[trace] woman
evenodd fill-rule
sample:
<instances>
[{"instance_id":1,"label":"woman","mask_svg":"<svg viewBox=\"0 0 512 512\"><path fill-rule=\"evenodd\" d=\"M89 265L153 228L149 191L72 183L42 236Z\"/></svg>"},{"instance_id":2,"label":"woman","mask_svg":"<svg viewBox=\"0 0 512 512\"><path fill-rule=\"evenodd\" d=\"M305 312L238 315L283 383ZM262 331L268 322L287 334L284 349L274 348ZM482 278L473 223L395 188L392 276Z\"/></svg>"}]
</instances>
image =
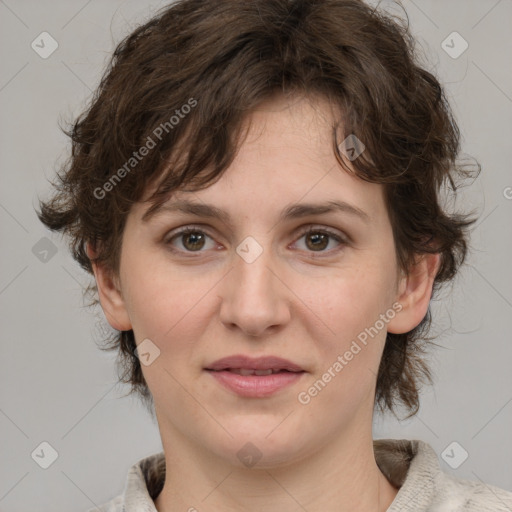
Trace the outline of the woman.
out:
<instances>
[{"instance_id":1,"label":"woman","mask_svg":"<svg viewBox=\"0 0 512 512\"><path fill-rule=\"evenodd\" d=\"M362 511L511 511L512 494L498 488L454 478L442 472L432 447L420 441L371 439L374 407L392 410L403 404L413 416L419 408L419 385L430 373L421 357L433 291L455 276L466 255L467 231L474 219L444 211L438 198L441 188L464 174L456 163L460 134L437 78L415 63L412 39L404 27L358 0L290 1L285 0L227 1L184 0L170 5L120 43L90 108L77 121L71 134L74 152L51 201L41 204L40 220L49 228L69 234L74 258L96 278L93 286L107 319L118 334L111 345L121 356L126 379L157 418L164 451L137 462L130 471L123 494L100 508L105 511Z\"/></svg>"}]
</instances>

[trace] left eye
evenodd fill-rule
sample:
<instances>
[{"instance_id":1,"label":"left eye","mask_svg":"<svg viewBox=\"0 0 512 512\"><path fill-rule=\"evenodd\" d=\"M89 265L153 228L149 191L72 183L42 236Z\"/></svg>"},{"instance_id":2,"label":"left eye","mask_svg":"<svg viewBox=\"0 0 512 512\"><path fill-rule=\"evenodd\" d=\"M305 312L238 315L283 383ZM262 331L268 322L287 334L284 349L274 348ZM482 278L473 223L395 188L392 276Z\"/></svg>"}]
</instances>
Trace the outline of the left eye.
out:
<instances>
[{"instance_id":1,"label":"left eye","mask_svg":"<svg viewBox=\"0 0 512 512\"><path fill-rule=\"evenodd\" d=\"M177 232L166 241L173 251L182 252L200 252L205 248L207 239L211 240L210 250L215 247L215 243L213 239L201 229L188 227ZM347 242L341 236L326 229L310 228L299 236L298 240L305 238L306 251L319 252L330 252L325 250L328 246L330 241L334 240L339 245L343 245ZM174 249L174 240L180 241L182 248Z\"/></svg>"},{"instance_id":2,"label":"left eye","mask_svg":"<svg viewBox=\"0 0 512 512\"><path fill-rule=\"evenodd\" d=\"M329 240L335 240L339 245L343 245L345 242L343 238L337 234L325 229L309 228L306 232L302 233L298 240L305 238L306 242L306 247L314 252L330 252L324 250L329 244Z\"/></svg>"}]
</instances>

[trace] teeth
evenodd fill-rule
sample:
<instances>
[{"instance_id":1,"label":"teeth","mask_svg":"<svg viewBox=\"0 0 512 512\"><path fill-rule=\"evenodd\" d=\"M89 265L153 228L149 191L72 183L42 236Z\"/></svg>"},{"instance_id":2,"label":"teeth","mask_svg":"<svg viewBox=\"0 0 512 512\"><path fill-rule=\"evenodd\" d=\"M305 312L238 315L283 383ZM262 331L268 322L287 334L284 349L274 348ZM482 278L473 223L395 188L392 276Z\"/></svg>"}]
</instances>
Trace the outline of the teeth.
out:
<instances>
[{"instance_id":1,"label":"teeth","mask_svg":"<svg viewBox=\"0 0 512 512\"><path fill-rule=\"evenodd\" d=\"M269 375L273 373L273 370L271 369L267 369L269 370L255 370L255 375L259 375L260 376L265 375Z\"/></svg>"},{"instance_id":2,"label":"teeth","mask_svg":"<svg viewBox=\"0 0 512 512\"><path fill-rule=\"evenodd\" d=\"M276 369L276 370L271 369L263 370L246 369L242 368L232 368L228 370L230 371L243 376L248 376L252 375L263 376L269 375L273 373L277 373L281 370Z\"/></svg>"}]
</instances>

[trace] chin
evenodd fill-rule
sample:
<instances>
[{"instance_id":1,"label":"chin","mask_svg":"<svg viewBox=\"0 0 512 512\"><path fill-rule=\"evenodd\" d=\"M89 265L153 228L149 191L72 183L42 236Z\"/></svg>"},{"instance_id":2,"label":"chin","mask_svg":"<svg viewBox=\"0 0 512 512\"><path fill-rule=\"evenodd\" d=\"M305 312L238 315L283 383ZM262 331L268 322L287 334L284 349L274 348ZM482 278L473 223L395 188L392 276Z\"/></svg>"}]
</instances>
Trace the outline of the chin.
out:
<instances>
[{"instance_id":1,"label":"chin","mask_svg":"<svg viewBox=\"0 0 512 512\"><path fill-rule=\"evenodd\" d=\"M282 422L283 418L276 419L276 417L256 419L249 415L245 421L238 421L236 425L230 425L226 424L226 428L234 437L224 436L221 442L210 449L220 457L228 459L229 463L239 467L244 467L258 469L268 469L285 466L291 464L304 457L307 451L307 440L303 438L304 434L304 428L299 432L294 431L291 425L285 425L286 421ZM311 443L316 438L312 433ZM312 445L310 450L315 450Z\"/></svg>"}]
</instances>

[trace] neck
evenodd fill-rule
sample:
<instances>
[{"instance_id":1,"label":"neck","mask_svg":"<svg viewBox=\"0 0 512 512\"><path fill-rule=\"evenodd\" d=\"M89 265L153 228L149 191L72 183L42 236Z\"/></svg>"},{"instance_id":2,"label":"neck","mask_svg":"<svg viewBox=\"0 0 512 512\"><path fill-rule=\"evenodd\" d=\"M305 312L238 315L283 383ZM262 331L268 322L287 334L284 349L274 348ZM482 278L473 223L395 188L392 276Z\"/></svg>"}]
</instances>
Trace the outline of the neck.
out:
<instances>
[{"instance_id":1,"label":"neck","mask_svg":"<svg viewBox=\"0 0 512 512\"><path fill-rule=\"evenodd\" d=\"M198 511L205 512L215 511L236 512L242 510L250 512L295 512L301 509L311 512L385 512L393 501L398 490L389 483L376 464L373 451L373 442L371 431L364 433L346 433L334 440L327 440L321 448L310 455L286 464L265 468L239 468L191 444L189 440L174 432L170 439L162 438L166 461L166 478L163 489L155 501L158 512Z\"/></svg>"}]
</instances>

